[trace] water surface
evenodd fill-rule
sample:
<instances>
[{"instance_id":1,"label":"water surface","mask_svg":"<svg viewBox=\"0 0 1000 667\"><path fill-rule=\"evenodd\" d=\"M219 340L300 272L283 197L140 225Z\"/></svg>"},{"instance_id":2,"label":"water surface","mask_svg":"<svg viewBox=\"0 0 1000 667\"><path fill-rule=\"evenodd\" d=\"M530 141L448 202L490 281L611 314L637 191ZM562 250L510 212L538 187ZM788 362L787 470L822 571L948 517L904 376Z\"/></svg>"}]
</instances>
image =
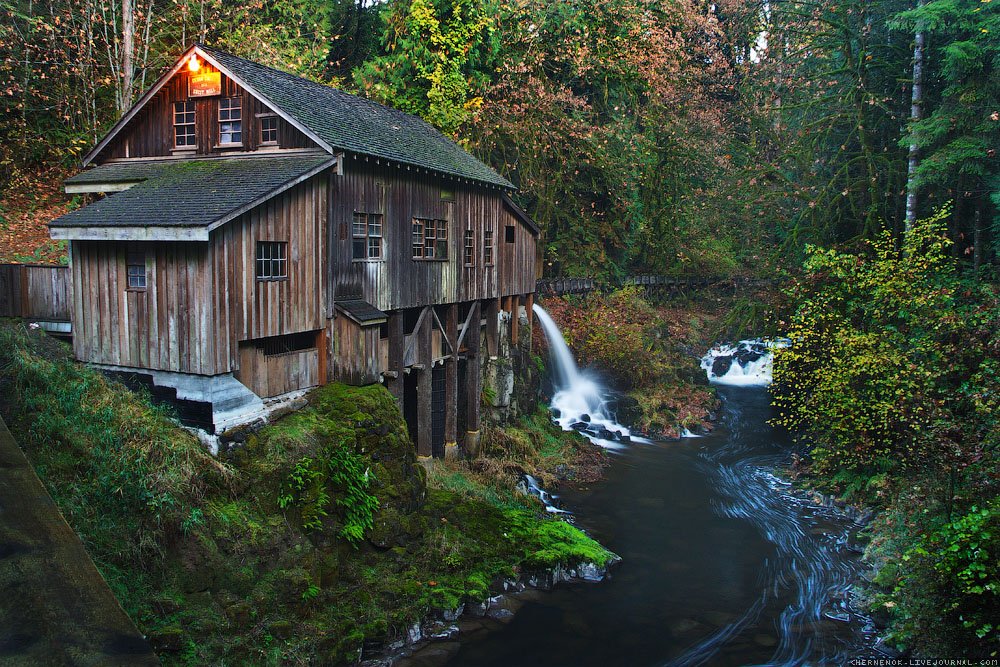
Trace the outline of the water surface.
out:
<instances>
[{"instance_id":1,"label":"water surface","mask_svg":"<svg viewBox=\"0 0 1000 667\"><path fill-rule=\"evenodd\" d=\"M510 624L495 632L462 638L460 653L448 664L468 666L552 665L596 666L621 665L841 665L856 657L873 657L871 626L848 610L849 587L862 566L844 545L854 523L826 509L793 498L771 471L787 462L792 446L786 436L765 424L771 410L765 388L721 387L724 404L717 429L711 435L674 442L633 443L616 452L605 481L586 491L562 489L562 500L580 526L625 559L611 579L600 583L563 585L548 594L531 596Z\"/></svg>"}]
</instances>

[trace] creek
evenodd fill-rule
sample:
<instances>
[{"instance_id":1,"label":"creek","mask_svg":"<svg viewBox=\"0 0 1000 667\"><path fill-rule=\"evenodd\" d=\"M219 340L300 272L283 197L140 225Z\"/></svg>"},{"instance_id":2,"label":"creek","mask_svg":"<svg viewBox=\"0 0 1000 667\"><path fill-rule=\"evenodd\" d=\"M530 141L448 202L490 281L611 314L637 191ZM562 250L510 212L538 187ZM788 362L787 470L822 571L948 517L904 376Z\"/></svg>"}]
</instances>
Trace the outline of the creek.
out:
<instances>
[{"instance_id":1,"label":"creek","mask_svg":"<svg viewBox=\"0 0 1000 667\"><path fill-rule=\"evenodd\" d=\"M737 381L717 384L722 405L716 427L710 434L669 442L642 440L606 443L615 455L603 481L586 489L560 489L560 502L577 524L624 559L612 577L600 582L561 585L549 593L532 592L508 624L485 633L462 633L460 650L448 664L467 666L558 665L591 666L728 665L845 665L852 659L873 658L874 627L850 608L851 586L863 567L857 554L848 550L849 535L859 527L837 510L802 500L773 471L787 463L795 447L786 434L768 425L771 408L764 382ZM564 426L579 418L566 409L574 404L602 426L618 431L611 417L601 412L600 387L585 385L583 395L571 396L574 368L559 370L564 396L556 394L553 403ZM731 374L741 376L760 372L761 358L753 358ZM716 355L703 362L710 377ZM560 354L561 335L554 343L553 360Z\"/></svg>"}]
</instances>

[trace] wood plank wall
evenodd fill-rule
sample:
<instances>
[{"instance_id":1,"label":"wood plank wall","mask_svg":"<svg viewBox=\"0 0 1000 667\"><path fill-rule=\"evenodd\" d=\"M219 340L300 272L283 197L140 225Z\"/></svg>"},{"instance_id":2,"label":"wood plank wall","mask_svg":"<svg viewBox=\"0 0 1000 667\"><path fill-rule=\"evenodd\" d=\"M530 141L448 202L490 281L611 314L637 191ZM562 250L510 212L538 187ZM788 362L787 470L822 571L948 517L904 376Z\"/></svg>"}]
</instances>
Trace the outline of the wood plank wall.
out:
<instances>
[{"instance_id":1,"label":"wood plank wall","mask_svg":"<svg viewBox=\"0 0 1000 667\"><path fill-rule=\"evenodd\" d=\"M274 396L305 387L311 387L320 384L319 374L319 351L314 348L275 355L265 356L260 348L251 343L239 346L240 369L238 379L245 384L260 397Z\"/></svg>"},{"instance_id":2,"label":"wood plank wall","mask_svg":"<svg viewBox=\"0 0 1000 667\"><path fill-rule=\"evenodd\" d=\"M241 341L320 329L325 326L325 303L321 265L323 246L322 232L326 210L326 175L321 174L285 192L212 233L211 252L215 289L213 306L220 315L219 330L229 334L224 340L220 339L220 368L233 369L239 365L237 343ZM288 241L287 280L257 281L255 262L257 241Z\"/></svg>"},{"instance_id":3,"label":"wood plank wall","mask_svg":"<svg viewBox=\"0 0 1000 667\"><path fill-rule=\"evenodd\" d=\"M62 266L14 264L0 264L0 317L14 317L52 321L70 321L71 312L72 290L70 266Z\"/></svg>"},{"instance_id":4,"label":"wood plank wall","mask_svg":"<svg viewBox=\"0 0 1000 667\"><path fill-rule=\"evenodd\" d=\"M333 359L333 380L357 386L376 383L382 370L380 337L378 325L363 327L339 312L334 321L335 333L335 349Z\"/></svg>"},{"instance_id":5,"label":"wood plank wall","mask_svg":"<svg viewBox=\"0 0 1000 667\"><path fill-rule=\"evenodd\" d=\"M147 264L147 289L128 290L126 275L127 242L72 241L72 282L76 289L73 318L75 355L81 360L96 363L211 375L233 371L239 364L238 341L320 329L325 325L320 269L323 215L326 209L325 176L317 176L293 188L213 232L210 242L153 242L142 244ZM256 241L288 241L288 281L256 281Z\"/></svg>"},{"instance_id":6,"label":"wood plank wall","mask_svg":"<svg viewBox=\"0 0 1000 667\"><path fill-rule=\"evenodd\" d=\"M145 290L127 289L126 266L127 243L121 242L73 241L71 245L74 289L73 342L76 358L88 362L189 373L214 374L218 372L217 313L211 302L211 277L208 243L144 243L147 271L147 286Z\"/></svg>"},{"instance_id":7,"label":"wood plank wall","mask_svg":"<svg viewBox=\"0 0 1000 667\"><path fill-rule=\"evenodd\" d=\"M222 73L222 93L220 97L196 98L195 103L197 144L195 153L203 155L253 151L258 149L260 136L258 113L267 113L273 111ZM173 102L188 100L188 79L190 74L185 67L163 86L97 157L97 163L112 158L170 156L174 148L173 125ZM242 113L243 146L238 148L218 148L218 100L222 97L243 96ZM278 148L316 148L315 143L279 116L278 123ZM215 68L203 62L198 73L215 72Z\"/></svg>"},{"instance_id":8,"label":"wood plank wall","mask_svg":"<svg viewBox=\"0 0 1000 667\"><path fill-rule=\"evenodd\" d=\"M462 302L533 292L535 280L535 238L503 205L500 191L458 183L438 177L375 164L374 158L345 159L345 175L331 178L330 214L332 223L328 232L330 252L329 266L333 273L332 290L337 297L361 297L385 311L435 304ZM447 261L413 260L412 255L412 221L413 217L449 220L449 249ZM352 261L352 221L354 211L383 214L383 261ZM465 268L462 255L465 229L473 230L476 250L474 265ZM485 266L483 260L483 231L491 227L494 235L494 265ZM515 225L515 243L505 243L505 226ZM454 194L454 201L442 200L442 186Z\"/></svg>"}]
</instances>

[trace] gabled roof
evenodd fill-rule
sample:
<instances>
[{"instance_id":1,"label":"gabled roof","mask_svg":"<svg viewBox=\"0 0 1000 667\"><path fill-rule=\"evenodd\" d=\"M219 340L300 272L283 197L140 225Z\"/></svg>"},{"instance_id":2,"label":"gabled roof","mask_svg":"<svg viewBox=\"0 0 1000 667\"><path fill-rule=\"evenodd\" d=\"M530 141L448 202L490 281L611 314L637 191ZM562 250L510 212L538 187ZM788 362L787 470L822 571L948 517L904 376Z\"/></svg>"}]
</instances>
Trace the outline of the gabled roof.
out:
<instances>
[{"instance_id":1,"label":"gabled roof","mask_svg":"<svg viewBox=\"0 0 1000 667\"><path fill-rule=\"evenodd\" d=\"M94 159L135 114L180 68L193 52L204 58L330 153L345 151L376 157L436 172L459 179L470 180L514 191L515 186L420 118L364 99L337 89L262 65L201 44L196 44L188 49L175 66L145 93L139 101L83 160L84 166Z\"/></svg>"},{"instance_id":2,"label":"gabled roof","mask_svg":"<svg viewBox=\"0 0 1000 667\"><path fill-rule=\"evenodd\" d=\"M78 183L90 179L94 182L138 182L134 186L49 222L51 237L57 239L176 240L207 241L212 230L336 163L336 157L314 153L306 155L220 159L202 159L107 163L71 178Z\"/></svg>"},{"instance_id":3,"label":"gabled roof","mask_svg":"<svg viewBox=\"0 0 1000 667\"><path fill-rule=\"evenodd\" d=\"M508 195L504 194L502 199L504 203L513 214L517 218L529 229L533 236L539 236L541 232L540 228L528 214Z\"/></svg>"}]
</instances>

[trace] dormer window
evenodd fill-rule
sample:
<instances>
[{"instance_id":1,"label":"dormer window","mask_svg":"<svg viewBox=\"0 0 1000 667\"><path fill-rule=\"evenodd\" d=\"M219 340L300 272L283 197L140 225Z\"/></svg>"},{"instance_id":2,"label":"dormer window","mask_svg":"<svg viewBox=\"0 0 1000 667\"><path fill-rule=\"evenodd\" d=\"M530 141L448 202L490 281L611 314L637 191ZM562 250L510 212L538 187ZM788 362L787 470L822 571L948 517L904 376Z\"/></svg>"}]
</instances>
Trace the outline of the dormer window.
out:
<instances>
[{"instance_id":1,"label":"dormer window","mask_svg":"<svg viewBox=\"0 0 1000 667\"><path fill-rule=\"evenodd\" d=\"M194 148L196 144L195 119L195 102L192 100L174 102L173 126L174 128L175 148Z\"/></svg>"},{"instance_id":2,"label":"dormer window","mask_svg":"<svg viewBox=\"0 0 1000 667\"><path fill-rule=\"evenodd\" d=\"M242 102L240 97L232 97L219 99L219 145L242 145Z\"/></svg>"}]
</instances>

